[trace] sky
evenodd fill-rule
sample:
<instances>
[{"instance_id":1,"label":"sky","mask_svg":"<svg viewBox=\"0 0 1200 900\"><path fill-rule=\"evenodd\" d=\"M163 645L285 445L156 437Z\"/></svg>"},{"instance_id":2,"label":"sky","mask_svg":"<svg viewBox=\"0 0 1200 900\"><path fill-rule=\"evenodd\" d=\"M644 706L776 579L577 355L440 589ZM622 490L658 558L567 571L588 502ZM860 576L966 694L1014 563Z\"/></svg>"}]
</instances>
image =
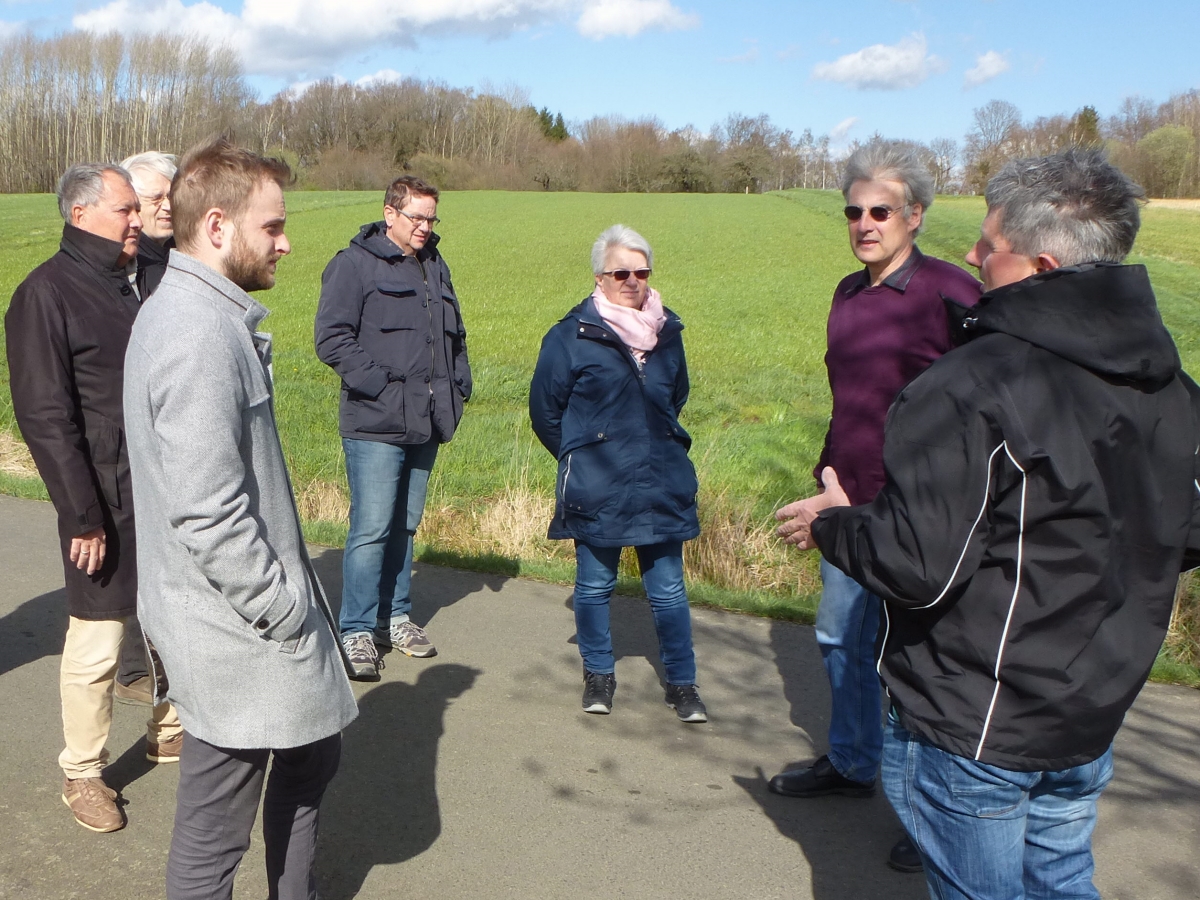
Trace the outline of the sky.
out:
<instances>
[{"instance_id":1,"label":"sky","mask_svg":"<svg viewBox=\"0 0 1200 900\"><path fill-rule=\"evenodd\" d=\"M1200 31L1200 1L1158 0L1133 5L1112 0L956 0L863 0L859 3L674 0L69 0L0 0L0 37L27 30L43 36L78 28L98 32L169 31L200 34L233 47L242 57L248 82L263 97L331 75L351 82L410 77L443 82L453 87L523 92L533 105L562 113L570 125L597 115L655 117L670 129L691 125L704 133L731 114L768 115L778 127L830 135L835 147L873 135L928 141L939 137L961 141L971 126L973 110L996 98L1014 103L1026 120L1095 106L1103 117L1116 112L1123 98L1137 94L1161 103L1172 94L1200 87L1200 59L1191 46Z\"/></svg>"}]
</instances>

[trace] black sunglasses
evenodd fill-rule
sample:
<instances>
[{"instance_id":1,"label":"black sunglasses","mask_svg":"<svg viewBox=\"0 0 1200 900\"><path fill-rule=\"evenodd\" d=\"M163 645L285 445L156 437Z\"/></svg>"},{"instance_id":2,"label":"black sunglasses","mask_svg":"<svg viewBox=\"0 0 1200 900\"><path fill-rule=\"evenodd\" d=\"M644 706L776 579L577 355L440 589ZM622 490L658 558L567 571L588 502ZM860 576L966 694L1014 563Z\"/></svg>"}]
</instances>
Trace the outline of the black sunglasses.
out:
<instances>
[{"instance_id":1,"label":"black sunglasses","mask_svg":"<svg viewBox=\"0 0 1200 900\"><path fill-rule=\"evenodd\" d=\"M847 205L843 211L848 221L852 222L856 222L860 220L865 212L868 213L871 219L877 222L883 222L888 220L891 216L900 211L899 209L895 209L884 206L874 206L865 211L862 207Z\"/></svg>"},{"instance_id":2,"label":"black sunglasses","mask_svg":"<svg viewBox=\"0 0 1200 900\"><path fill-rule=\"evenodd\" d=\"M620 269L602 272L601 274L610 276L615 280L622 283L628 280L631 274L639 281L644 281L648 279L652 273L652 269L648 268L641 268L633 270L625 269Z\"/></svg>"}]
</instances>

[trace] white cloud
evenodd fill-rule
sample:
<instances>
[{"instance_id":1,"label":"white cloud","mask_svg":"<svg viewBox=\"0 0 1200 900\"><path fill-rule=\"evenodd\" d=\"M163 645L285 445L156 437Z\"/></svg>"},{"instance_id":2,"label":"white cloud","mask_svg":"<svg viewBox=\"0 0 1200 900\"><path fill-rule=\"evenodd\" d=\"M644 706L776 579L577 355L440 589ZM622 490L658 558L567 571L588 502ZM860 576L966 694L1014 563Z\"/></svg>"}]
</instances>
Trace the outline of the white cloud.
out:
<instances>
[{"instance_id":1,"label":"white cloud","mask_svg":"<svg viewBox=\"0 0 1200 900\"><path fill-rule=\"evenodd\" d=\"M589 0L578 20L577 29L581 35L597 40L614 36L631 37L649 29L678 30L697 27L700 21L698 15L685 13L667 0Z\"/></svg>"},{"instance_id":2,"label":"white cloud","mask_svg":"<svg viewBox=\"0 0 1200 900\"><path fill-rule=\"evenodd\" d=\"M384 68L372 74L363 76L355 80L355 85L361 87L369 87L374 85L392 82L393 83L403 81L404 75L394 69L388 68Z\"/></svg>"},{"instance_id":3,"label":"white cloud","mask_svg":"<svg viewBox=\"0 0 1200 900\"><path fill-rule=\"evenodd\" d=\"M25 27L24 23L0 20L0 40L6 39L14 36L20 33Z\"/></svg>"},{"instance_id":4,"label":"white cloud","mask_svg":"<svg viewBox=\"0 0 1200 900\"><path fill-rule=\"evenodd\" d=\"M849 132L858 122L858 117L848 117L837 124L830 132L830 140L835 143L842 141L846 137Z\"/></svg>"},{"instance_id":5,"label":"white cloud","mask_svg":"<svg viewBox=\"0 0 1200 900\"><path fill-rule=\"evenodd\" d=\"M841 83L860 89L895 90L915 87L931 75L945 70L945 63L937 57L929 54L926 40L922 34L914 34L893 45L876 44L843 56L832 62L817 63L811 75L818 80Z\"/></svg>"},{"instance_id":6,"label":"white cloud","mask_svg":"<svg viewBox=\"0 0 1200 900\"><path fill-rule=\"evenodd\" d=\"M101 7L72 17L74 27L95 32L166 32L198 35L218 44L227 44L240 53L247 71L253 74L292 75L328 69L333 63L381 44L411 43L419 37L472 33L502 36L521 28L578 17L577 28L588 37L630 36L651 29L666 30L696 26L700 19L675 7L669 0L352 0L244 0L240 10L231 13L205 0L112 0Z\"/></svg>"},{"instance_id":7,"label":"white cloud","mask_svg":"<svg viewBox=\"0 0 1200 900\"><path fill-rule=\"evenodd\" d=\"M988 51L977 57L975 66L964 73L964 89L974 88L997 77L1010 69L1010 63L1006 55L995 51Z\"/></svg>"}]
</instances>

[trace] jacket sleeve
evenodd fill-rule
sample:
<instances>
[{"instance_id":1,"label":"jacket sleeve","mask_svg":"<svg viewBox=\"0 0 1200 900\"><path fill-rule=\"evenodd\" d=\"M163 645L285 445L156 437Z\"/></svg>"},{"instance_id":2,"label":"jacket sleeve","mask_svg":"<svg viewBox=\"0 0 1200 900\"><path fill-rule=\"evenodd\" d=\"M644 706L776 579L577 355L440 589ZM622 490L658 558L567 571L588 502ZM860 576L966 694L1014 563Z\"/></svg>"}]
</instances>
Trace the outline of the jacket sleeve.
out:
<instances>
[{"instance_id":1,"label":"jacket sleeve","mask_svg":"<svg viewBox=\"0 0 1200 900\"><path fill-rule=\"evenodd\" d=\"M574 386L569 356L556 326L544 337L530 387L529 408L533 430L547 450L557 459L561 442L561 422Z\"/></svg>"},{"instance_id":2,"label":"jacket sleeve","mask_svg":"<svg viewBox=\"0 0 1200 900\"><path fill-rule=\"evenodd\" d=\"M383 391L389 381L387 371L377 364L360 345L358 340L364 301L364 293L359 274L352 258L344 251L338 253L326 267L322 276L322 287L314 327L315 347L318 358L333 369L350 389L375 399Z\"/></svg>"},{"instance_id":3,"label":"jacket sleeve","mask_svg":"<svg viewBox=\"0 0 1200 900\"><path fill-rule=\"evenodd\" d=\"M672 400L676 417L680 414L688 399L690 392L690 382L685 352L681 341L680 352L680 362L675 381Z\"/></svg>"},{"instance_id":4,"label":"jacket sleeve","mask_svg":"<svg viewBox=\"0 0 1200 900\"><path fill-rule=\"evenodd\" d=\"M82 413L75 398L72 356L65 321L54 290L50 285L24 283L15 293L5 318L7 354L14 411L18 425L60 517L71 524L78 536L104 525L103 510L80 417Z\"/></svg>"},{"instance_id":5,"label":"jacket sleeve","mask_svg":"<svg viewBox=\"0 0 1200 900\"><path fill-rule=\"evenodd\" d=\"M461 298L455 307L459 340L455 349L455 357L452 361L451 370L465 401L469 401L473 392L473 379L469 363L467 347L467 334L461 311ZM453 294L457 299L458 295L453 285L448 267L442 259L443 275Z\"/></svg>"},{"instance_id":6,"label":"jacket sleeve","mask_svg":"<svg viewBox=\"0 0 1200 900\"><path fill-rule=\"evenodd\" d=\"M1190 395L1196 449L1194 475L1191 485L1192 515L1188 537L1181 566L1183 571L1200 567L1200 389L1190 377L1184 374L1182 380Z\"/></svg>"},{"instance_id":7,"label":"jacket sleeve","mask_svg":"<svg viewBox=\"0 0 1200 900\"><path fill-rule=\"evenodd\" d=\"M929 370L902 392L888 417L884 446L885 485L870 504L824 511L813 524L813 537L827 560L876 595L901 606L920 608L933 606L972 578L987 548L989 525L987 510L1000 492L1015 489L1012 473L1017 471L995 424L966 396L946 390L946 379L928 376L936 370Z\"/></svg>"},{"instance_id":8,"label":"jacket sleeve","mask_svg":"<svg viewBox=\"0 0 1200 900\"><path fill-rule=\"evenodd\" d=\"M223 598L260 636L282 642L298 635L308 611L307 594L287 581L283 567L263 533L260 521L252 514L248 489L255 477L246 471L240 446L247 409L270 401L265 386L261 397L247 396L240 373L244 365L231 336L216 322L207 322L208 329L197 328L190 342L176 341L159 349L148 380L154 435L165 482L173 488L164 499L169 524L201 573L219 590Z\"/></svg>"}]
</instances>

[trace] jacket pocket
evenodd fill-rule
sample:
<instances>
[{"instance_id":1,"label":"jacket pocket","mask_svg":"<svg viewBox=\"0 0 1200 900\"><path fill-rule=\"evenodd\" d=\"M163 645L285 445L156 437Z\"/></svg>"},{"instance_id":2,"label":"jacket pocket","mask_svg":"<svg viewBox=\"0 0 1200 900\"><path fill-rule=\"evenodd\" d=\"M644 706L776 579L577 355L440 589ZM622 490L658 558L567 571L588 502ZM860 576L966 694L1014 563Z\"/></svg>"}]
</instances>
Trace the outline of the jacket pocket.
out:
<instances>
[{"instance_id":1,"label":"jacket pocket","mask_svg":"<svg viewBox=\"0 0 1200 900\"><path fill-rule=\"evenodd\" d=\"M601 426L589 432L586 440L574 442L560 461L558 499L564 515L590 519L596 519L616 487L613 476L606 462L608 440L607 429Z\"/></svg>"},{"instance_id":2,"label":"jacket pocket","mask_svg":"<svg viewBox=\"0 0 1200 900\"><path fill-rule=\"evenodd\" d=\"M123 431L107 418L96 416L85 420L85 426L89 453L98 486L109 506L120 509L122 500L119 487L118 467L123 439Z\"/></svg>"},{"instance_id":3,"label":"jacket pocket","mask_svg":"<svg viewBox=\"0 0 1200 900\"><path fill-rule=\"evenodd\" d=\"M381 393L375 398L353 391L348 391L346 396L349 415L354 431L375 434L402 434L405 430L405 403L404 392L405 382L401 380L389 380Z\"/></svg>"},{"instance_id":4,"label":"jacket pocket","mask_svg":"<svg viewBox=\"0 0 1200 900\"><path fill-rule=\"evenodd\" d=\"M384 332L415 329L421 325L424 320L427 324L427 315L418 299L418 293L415 288L396 282L376 282L376 296L369 297L363 311L363 324L366 329Z\"/></svg>"}]
</instances>

